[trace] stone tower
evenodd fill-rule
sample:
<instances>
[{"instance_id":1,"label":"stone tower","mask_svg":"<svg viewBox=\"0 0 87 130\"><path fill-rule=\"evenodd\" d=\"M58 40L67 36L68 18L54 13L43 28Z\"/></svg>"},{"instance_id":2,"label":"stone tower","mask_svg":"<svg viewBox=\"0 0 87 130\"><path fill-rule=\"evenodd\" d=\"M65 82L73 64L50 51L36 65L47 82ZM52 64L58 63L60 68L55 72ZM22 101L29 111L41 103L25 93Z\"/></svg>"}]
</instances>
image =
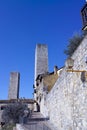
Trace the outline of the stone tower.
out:
<instances>
[{"instance_id":1,"label":"stone tower","mask_svg":"<svg viewBox=\"0 0 87 130\"><path fill-rule=\"evenodd\" d=\"M38 87L36 83L37 76L41 74L44 74L48 72L48 49L46 44L38 44L36 45L35 56L35 78L34 91L34 98L37 102L37 93L36 95L37 87ZM34 111L37 111L37 105L38 104L34 103Z\"/></svg>"},{"instance_id":2,"label":"stone tower","mask_svg":"<svg viewBox=\"0 0 87 130\"><path fill-rule=\"evenodd\" d=\"M11 72L10 75L10 84L9 88L8 99L18 99L19 97L19 88L20 74L17 72Z\"/></svg>"},{"instance_id":3,"label":"stone tower","mask_svg":"<svg viewBox=\"0 0 87 130\"><path fill-rule=\"evenodd\" d=\"M38 44L36 45L35 56L35 81L37 77L40 73L41 74L48 72L48 49L46 44Z\"/></svg>"}]
</instances>

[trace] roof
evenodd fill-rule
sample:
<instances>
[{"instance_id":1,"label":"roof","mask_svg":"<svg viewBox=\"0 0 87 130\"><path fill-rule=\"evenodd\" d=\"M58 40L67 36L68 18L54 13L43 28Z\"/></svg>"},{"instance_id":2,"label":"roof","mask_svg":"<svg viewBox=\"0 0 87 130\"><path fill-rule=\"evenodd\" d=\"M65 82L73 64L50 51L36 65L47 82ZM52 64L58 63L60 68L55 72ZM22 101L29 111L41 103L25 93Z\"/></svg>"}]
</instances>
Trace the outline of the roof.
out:
<instances>
[{"instance_id":1,"label":"roof","mask_svg":"<svg viewBox=\"0 0 87 130\"><path fill-rule=\"evenodd\" d=\"M45 77L49 75L53 75L55 73L53 72L49 73L48 71L47 73L41 74L38 75L36 79L36 81L41 79L41 78Z\"/></svg>"},{"instance_id":2,"label":"roof","mask_svg":"<svg viewBox=\"0 0 87 130\"><path fill-rule=\"evenodd\" d=\"M49 72L41 74L38 75L36 79L37 80L35 81L40 80L44 77L51 75L55 74L54 73L54 71L52 72L49 73ZM59 69L57 70L59 71L64 68L64 66Z\"/></svg>"},{"instance_id":3,"label":"roof","mask_svg":"<svg viewBox=\"0 0 87 130\"><path fill-rule=\"evenodd\" d=\"M5 103L13 103L20 102L32 104L35 102L33 99L11 99L9 100L0 100L0 104Z\"/></svg>"}]
</instances>

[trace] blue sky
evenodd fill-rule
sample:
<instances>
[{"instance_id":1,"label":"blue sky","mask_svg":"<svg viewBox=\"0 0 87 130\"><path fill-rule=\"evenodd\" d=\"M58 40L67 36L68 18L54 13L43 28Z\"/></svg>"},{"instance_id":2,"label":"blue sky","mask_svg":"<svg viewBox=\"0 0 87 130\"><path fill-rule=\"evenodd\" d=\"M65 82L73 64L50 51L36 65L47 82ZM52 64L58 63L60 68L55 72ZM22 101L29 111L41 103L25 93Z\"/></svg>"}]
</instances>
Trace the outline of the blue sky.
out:
<instances>
[{"instance_id":1,"label":"blue sky","mask_svg":"<svg viewBox=\"0 0 87 130\"><path fill-rule=\"evenodd\" d=\"M47 44L48 45L49 57L49 72L53 71L54 65L57 65L59 68L63 66L65 61L66 57L64 53L64 48L65 50L68 43L69 38L71 38L75 33L80 32L82 27L82 23L80 11L84 4L85 4L85 0L0 0L0 62L0 99L7 99L10 76L10 72L16 71L20 72L21 77L20 80L20 97L31 98L32 98L34 78L34 65L35 47L37 43Z\"/></svg>"}]
</instances>

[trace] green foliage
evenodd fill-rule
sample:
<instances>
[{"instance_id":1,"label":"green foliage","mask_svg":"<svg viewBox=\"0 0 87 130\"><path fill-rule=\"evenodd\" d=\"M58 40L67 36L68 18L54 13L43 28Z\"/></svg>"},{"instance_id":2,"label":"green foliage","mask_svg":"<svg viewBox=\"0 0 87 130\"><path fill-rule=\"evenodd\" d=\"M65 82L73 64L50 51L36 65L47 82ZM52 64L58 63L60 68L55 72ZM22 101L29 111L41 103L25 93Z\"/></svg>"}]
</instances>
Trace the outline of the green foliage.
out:
<instances>
[{"instance_id":1,"label":"green foliage","mask_svg":"<svg viewBox=\"0 0 87 130\"><path fill-rule=\"evenodd\" d=\"M2 114L2 118L5 123L6 124L13 123L16 124L14 123L19 123L19 120L20 116L23 116L25 108L26 109L27 109L27 105L23 103L19 102L16 103L8 104L5 109L4 109Z\"/></svg>"},{"instance_id":2,"label":"green foliage","mask_svg":"<svg viewBox=\"0 0 87 130\"><path fill-rule=\"evenodd\" d=\"M13 127L15 127L15 124L7 124L1 128L3 129L1 130L13 130Z\"/></svg>"},{"instance_id":3,"label":"green foliage","mask_svg":"<svg viewBox=\"0 0 87 130\"><path fill-rule=\"evenodd\" d=\"M76 34L78 35L72 36L74 37L70 39L69 42L69 43L66 50L64 50L64 53L69 57L71 57L74 52L80 44L83 38L84 38L84 34L82 35Z\"/></svg>"}]
</instances>

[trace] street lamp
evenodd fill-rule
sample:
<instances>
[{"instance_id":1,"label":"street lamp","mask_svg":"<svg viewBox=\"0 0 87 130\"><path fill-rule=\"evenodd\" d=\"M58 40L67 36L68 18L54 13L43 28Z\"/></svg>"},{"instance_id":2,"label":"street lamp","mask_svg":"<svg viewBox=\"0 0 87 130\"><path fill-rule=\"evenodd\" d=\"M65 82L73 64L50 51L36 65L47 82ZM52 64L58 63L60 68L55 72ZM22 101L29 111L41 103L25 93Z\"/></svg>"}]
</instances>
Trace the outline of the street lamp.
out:
<instances>
[{"instance_id":1,"label":"street lamp","mask_svg":"<svg viewBox=\"0 0 87 130\"><path fill-rule=\"evenodd\" d=\"M87 71L85 70L74 70L73 68L74 64L74 60L72 58L68 58L65 63L66 71L69 72L81 72L81 78L82 82L85 81L87 81ZM86 60L85 64L87 62Z\"/></svg>"},{"instance_id":2,"label":"street lamp","mask_svg":"<svg viewBox=\"0 0 87 130\"><path fill-rule=\"evenodd\" d=\"M72 58L68 58L65 63L65 66L67 70L72 70L72 69L74 65L74 60Z\"/></svg>"},{"instance_id":3,"label":"street lamp","mask_svg":"<svg viewBox=\"0 0 87 130\"><path fill-rule=\"evenodd\" d=\"M68 58L65 63L66 71L69 72L87 72L86 70L73 70L74 62L75 61L71 58Z\"/></svg>"}]
</instances>

